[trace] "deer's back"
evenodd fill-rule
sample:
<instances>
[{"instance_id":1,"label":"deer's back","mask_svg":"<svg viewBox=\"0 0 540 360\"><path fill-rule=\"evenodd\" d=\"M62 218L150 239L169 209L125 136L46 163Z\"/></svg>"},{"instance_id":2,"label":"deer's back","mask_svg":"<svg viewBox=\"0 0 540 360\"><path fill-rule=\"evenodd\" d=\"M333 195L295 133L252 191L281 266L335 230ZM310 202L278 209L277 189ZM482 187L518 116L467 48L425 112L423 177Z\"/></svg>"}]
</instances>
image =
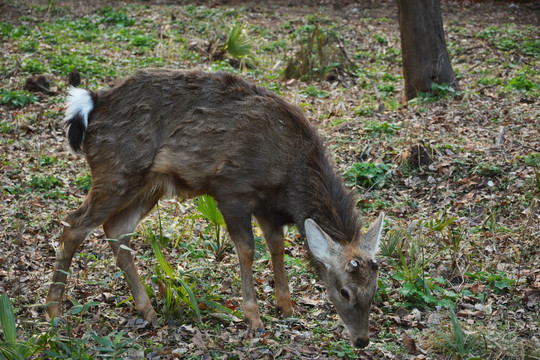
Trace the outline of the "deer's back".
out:
<instances>
[{"instance_id":1,"label":"deer's back","mask_svg":"<svg viewBox=\"0 0 540 360\"><path fill-rule=\"evenodd\" d=\"M141 177L151 174L163 174L175 180L175 185L190 194L208 193L215 196L221 193L255 196L264 196L265 191L276 193L285 187L294 171L297 176L306 165L313 142L319 141L312 128L299 110L265 89L256 87L233 75L220 73L185 72L161 70L145 70L137 73L112 89L100 91L96 106L90 117L90 122L85 144L86 153L93 175L113 171Z\"/></svg>"}]
</instances>

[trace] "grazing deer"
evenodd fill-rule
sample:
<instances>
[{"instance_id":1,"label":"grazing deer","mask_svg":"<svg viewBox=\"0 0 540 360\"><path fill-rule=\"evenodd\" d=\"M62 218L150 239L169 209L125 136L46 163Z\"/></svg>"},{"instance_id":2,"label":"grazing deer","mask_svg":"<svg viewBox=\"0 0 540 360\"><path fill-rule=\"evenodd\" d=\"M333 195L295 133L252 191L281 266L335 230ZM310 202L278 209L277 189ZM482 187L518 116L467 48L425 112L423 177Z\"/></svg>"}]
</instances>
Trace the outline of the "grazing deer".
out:
<instances>
[{"instance_id":1,"label":"grazing deer","mask_svg":"<svg viewBox=\"0 0 540 360\"><path fill-rule=\"evenodd\" d=\"M184 198L208 194L216 199L239 258L242 283L244 316L252 329L262 329L253 278L254 238L251 225L252 215L256 218L270 250L275 280L277 309L285 316L292 315L293 309L284 264L284 224L293 223L307 238L306 245L313 267L325 282L329 297L349 331L353 346L364 347L369 343L369 314L372 300L377 289L377 263L375 259L383 223L382 213L364 236L358 223L353 195L345 190L341 181L332 168L319 137L300 110L269 91L255 86L231 74L158 70L142 70L112 88L95 93L84 89L70 88L67 100L66 123L69 142L74 151L84 154L91 170L92 186L82 205L67 217L47 299L48 317L61 316L61 304L67 275L74 253L91 230L102 224L107 237L119 241L110 243L118 265L123 270L138 309L146 320L156 320L156 315L129 251L122 245L129 246L129 237L138 223L162 197L178 195Z\"/></svg>"}]
</instances>

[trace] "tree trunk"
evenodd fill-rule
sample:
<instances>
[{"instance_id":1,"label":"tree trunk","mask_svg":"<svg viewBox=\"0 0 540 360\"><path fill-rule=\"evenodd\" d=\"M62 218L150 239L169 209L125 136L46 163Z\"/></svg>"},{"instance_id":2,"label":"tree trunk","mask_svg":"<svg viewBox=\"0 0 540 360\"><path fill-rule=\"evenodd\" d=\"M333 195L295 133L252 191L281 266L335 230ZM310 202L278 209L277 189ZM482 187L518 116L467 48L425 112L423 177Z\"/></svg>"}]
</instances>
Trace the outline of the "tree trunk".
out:
<instances>
[{"instance_id":1,"label":"tree trunk","mask_svg":"<svg viewBox=\"0 0 540 360\"><path fill-rule=\"evenodd\" d=\"M432 83L440 84L445 83L454 88L457 88L457 81L451 65L446 45L439 0L398 0L398 12L401 40L406 99L409 100L416 97L418 92L431 92Z\"/></svg>"}]
</instances>

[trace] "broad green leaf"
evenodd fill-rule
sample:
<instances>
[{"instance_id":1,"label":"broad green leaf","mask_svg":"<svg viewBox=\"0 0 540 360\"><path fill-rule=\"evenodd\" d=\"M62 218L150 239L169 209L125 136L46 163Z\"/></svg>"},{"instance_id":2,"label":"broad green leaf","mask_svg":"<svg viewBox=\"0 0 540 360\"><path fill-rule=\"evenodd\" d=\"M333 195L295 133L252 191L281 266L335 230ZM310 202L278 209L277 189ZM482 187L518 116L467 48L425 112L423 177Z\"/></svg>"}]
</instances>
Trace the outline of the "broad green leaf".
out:
<instances>
[{"instance_id":1,"label":"broad green leaf","mask_svg":"<svg viewBox=\"0 0 540 360\"><path fill-rule=\"evenodd\" d=\"M17 335L16 332L15 318L13 308L9 298L7 294L3 294L0 298L0 324L1 324L4 336L6 342L15 344Z\"/></svg>"},{"instance_id":2,"label":"broad green leaf","mask_svg":"<svg viewBox=\"0 0 540 360\"><path fill-rule=\"evenodd\" d=\"M217 226L226 227L226 224L223 217L222 213L218 209L216 200L212 196L204 195L199 197L195 201L198 210L204 219L210 221L213 225Z\"/></svg>"},{"instance_id":3,"label":"broad green leaf","mask_svg":"<svg viewBox=\"0 0 540 360\"><path fill-rule=\"evenodd\" d=\"M168 263L164 257L159 245L155 236L151 236L151 246L153 250L157 260L161 268L166 274L168 276L173 280L174 276L173 272Z\"/></svg>"},{"instance_id":4,"label":"broad green leaf","mask_svg":"<svg viewBox=\"0 0 540 360\"><path fill-rule=\"evenodd\" d=\"M175 279L181 284L181 285L184 289L189 297L191 302L190 306L192 307L196 314L199 320L199 322L202 322L202 319L197 299L191 288L182 278L179 277Z\"/></svg>"},{"instance_id":5,"label":"broad green leaf","mask_svg":"<svg viewBox=\"0 0 540 360\"><path fill-rule=\"evenodd\" d=\"M251 49L251 45L248 38L244 34L244 29L242 25L238 23L233 28L230 33L225 46L224 50L230 53L234 58L239 59L243 58L249 55Z\"/></svg>"}]
</instances>

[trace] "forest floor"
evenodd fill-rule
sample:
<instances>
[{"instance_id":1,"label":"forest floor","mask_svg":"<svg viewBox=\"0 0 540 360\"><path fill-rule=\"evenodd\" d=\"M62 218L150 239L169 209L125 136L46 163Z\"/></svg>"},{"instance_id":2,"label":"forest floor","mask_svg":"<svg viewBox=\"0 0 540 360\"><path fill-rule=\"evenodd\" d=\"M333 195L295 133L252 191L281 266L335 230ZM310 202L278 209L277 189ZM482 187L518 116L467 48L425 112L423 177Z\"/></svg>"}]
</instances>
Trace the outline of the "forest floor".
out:
<instances>
[{"instance_id":1,"label":"forest floor","mask_svg":"<svg viewBox=\"0 0 540 360\"><path fill-rule=\"evenodd\" d=\"M33 341L33 358L47 358L324 359L446 359L451 358L540 359L540 37L538 4L443 2L443 19L451 61L459 80L459 92L444 85L405 103L396 2L351 1L331 2L282 1L260 2L217 1L191 5L180 2L61 2L1 0L0 9L0 294L6 292L13 304L20 342ZM217 234L213 225L204 219L193 201L163 200L139 226L131 241L140 273L151 294L160 319L158 327L141 320L101 229L93 231L73 260L66 293L64 322L51 325L44 320L44 304L64 218L81 203L92 182L84 159L69 152L62 122L69 73L77 69L85 86L93 90L111 85L144 66L234 72L300 106L323 136L338 171L344 175L347 186L358 193L358 207L366 226L383 210L387 216L380 256L379 288L370 317L371 343L366 349L353 349L320 280L308 268L302 243L293 227L286 230L286 263L296 314L286 319L276 314L270 259L259 236L254 273L265 332L254 335L242 321L238 258L228 243L222 260L216 258ZM251 56L243 63L221 50L234 24L242 25ZM285 78L287 62L297 63L309 57L312 71L295 80ZM151 241L157 241L174 274L172 281L154 255ZM326 45L323 57L307 45L310 39ZM36 84L23 91L28 78L33 78L49 92L35 92ZM179 281L187 282L197 301L192 300ZM296 56L301 47L309 56ZM424 154L418 163L417 149Z\"/></svg>"}]
</instances>

